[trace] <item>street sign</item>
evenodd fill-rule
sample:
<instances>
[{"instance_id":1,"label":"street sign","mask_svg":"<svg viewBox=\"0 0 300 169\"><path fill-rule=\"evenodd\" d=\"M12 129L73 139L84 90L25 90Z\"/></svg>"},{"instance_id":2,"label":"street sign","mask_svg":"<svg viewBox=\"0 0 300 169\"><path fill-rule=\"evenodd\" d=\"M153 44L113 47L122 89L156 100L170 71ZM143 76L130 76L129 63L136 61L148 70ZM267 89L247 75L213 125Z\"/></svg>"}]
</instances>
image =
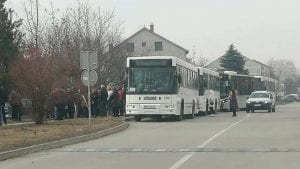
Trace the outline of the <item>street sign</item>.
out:
<instances>
[{"instance_id":1,"label":"street sign","mask_svg":"<svg viewBox=\"0 0 300 169\"><path fill-rule=\"evenodd\" d=\"M97 69L97 52L95 51L80 51L80 68L83 69Z\"/></svg>"},{"instance_id":2,"label":"street sign","mask_svg":"<svg viewBox=\"0 0 300 169\"><path fill-rule=\"evenodd\" d=\"M82 83L86 86L94 86L96 83L98 79L98 76L95 70L90 70L90 74L89 76L88 70L84 70L81 75L81 79Z\"/></svg>"}]
</instances>

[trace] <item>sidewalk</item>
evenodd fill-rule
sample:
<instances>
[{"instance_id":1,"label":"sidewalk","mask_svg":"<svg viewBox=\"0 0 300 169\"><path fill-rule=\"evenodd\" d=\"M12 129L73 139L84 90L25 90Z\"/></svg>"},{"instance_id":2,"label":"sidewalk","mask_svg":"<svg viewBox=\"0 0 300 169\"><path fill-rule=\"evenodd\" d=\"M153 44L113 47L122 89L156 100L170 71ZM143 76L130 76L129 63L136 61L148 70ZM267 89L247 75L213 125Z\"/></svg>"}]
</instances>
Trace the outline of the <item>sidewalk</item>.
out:
<instances>
[{"instance_id":1,"label":"sidewalk","mask_svg":"<svg viewBox=\"0 0 300 169\"><path fill-rule=\"evenodd\" d=\"M5 125L5 124L1 126L11 126L23 125L34 124L34 122L30 119L25 119L21 121L15 121L9 120L7 124L8 125ZM127 121L132 121L134 118L131 116L128 117L124 116L126 117L122 116L124 117L124 121L129 122ZM53 122L57 120L46 120L48 121L44 121L47 122ZM70 120L69 118L68 120Z\"/></svg>"}]
</instances>

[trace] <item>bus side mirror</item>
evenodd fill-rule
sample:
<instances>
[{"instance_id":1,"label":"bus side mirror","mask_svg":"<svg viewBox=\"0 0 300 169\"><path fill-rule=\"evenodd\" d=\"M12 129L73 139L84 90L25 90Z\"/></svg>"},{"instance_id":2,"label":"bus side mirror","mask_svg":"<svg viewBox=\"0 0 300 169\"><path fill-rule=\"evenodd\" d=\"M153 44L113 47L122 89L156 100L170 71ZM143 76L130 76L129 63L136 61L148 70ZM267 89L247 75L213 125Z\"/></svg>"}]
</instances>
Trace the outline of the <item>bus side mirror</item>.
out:
<instances>
[{"instance_id":1,"label":"bus side mirror","mask_svg":"<svg viewBox=\"0 0 300 169\"><path fill-rule=\"evenodd\" d=\"M180 85L182 83L182 79L181 75L177 75L177 80Z\"/></svg>"}]
</instances>

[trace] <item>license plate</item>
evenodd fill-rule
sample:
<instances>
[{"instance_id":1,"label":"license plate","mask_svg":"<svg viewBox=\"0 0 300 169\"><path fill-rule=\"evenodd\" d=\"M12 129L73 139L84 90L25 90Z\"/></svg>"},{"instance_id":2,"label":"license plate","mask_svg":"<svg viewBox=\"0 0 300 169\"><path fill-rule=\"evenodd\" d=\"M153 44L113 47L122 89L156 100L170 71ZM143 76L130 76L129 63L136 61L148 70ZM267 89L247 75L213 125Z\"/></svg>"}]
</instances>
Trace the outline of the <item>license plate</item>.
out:
<instances>
[{"instance_id":1,"label":"license plate","mask_svg":"<svg viewBox=\"0 0 300 169\"><path fill-rule=\"evenodd\" d=\"M261 106L261 104L254 104L254 106Z\"/></svg>"},{"instance_id":2,"label":"license plate","mask_svg":"<svg viewBox=\"0 0 300 169\"><path fill-rule=\"evenodd\" d=\"M155 105L144 105L144 109L156 109Z\"/></svg>"}]
</instances>

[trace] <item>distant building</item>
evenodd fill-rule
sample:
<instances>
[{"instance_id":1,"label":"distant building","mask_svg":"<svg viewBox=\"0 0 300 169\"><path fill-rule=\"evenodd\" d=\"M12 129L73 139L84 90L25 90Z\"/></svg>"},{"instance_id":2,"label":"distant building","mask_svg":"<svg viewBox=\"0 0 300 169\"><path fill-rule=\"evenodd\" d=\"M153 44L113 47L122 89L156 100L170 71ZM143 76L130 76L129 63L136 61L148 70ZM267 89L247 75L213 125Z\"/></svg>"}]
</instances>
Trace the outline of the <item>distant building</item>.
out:
<instances>
[{"instance_id":1,"label":"distant building","mask_svg":"<svg viewBox=\"0 0 300 169\"><path fill-rule=\"evenodd\" d=\"M186 56L189 51L182 47L169 40L154 32L154 25L152 24L149 29L145 28L145 27L141 29L126 39L122 42L115 46L110 43L108 52L104 53L100 59L99 64L97 71L99 75L101 74L99 81L117 81L125 79L126 59L127 57L144 56L174 56L180 58L184 60L189 60Z\"/></svg>"},{"instance_id":2,"label":"distant building","mask_svg":"<svg viewBox=\"0 0 300 169\"><path fill-rule=\"evenodd\" d=\"M121 44L125 49L127 56L175 56L180 58L184 60L187 60L186 55L190 52L186 49L165 38L158 34L154 32L154 26L155 25L151 24L149 29L145 28L145 27L141 29L131 36L124 40Z\"/></svg>"},{"instance_id":3,"label":"distant building","mask_svg":"<svg viewBox=\"0 0 300 169\"><path fill-rule=\"evenodd\" d=\"M260 76L273 77L272 67L271 69L271 67L256 60L253 60L247 57L244 57L245 62L244 69L248 69L249 75L255 75ZM221 70L224 69L220 66L221 62L220 64L221 57L220 57L214 61L210 63L206 66L208 68L215 71Z\"/></svg>"}]
</instances>

